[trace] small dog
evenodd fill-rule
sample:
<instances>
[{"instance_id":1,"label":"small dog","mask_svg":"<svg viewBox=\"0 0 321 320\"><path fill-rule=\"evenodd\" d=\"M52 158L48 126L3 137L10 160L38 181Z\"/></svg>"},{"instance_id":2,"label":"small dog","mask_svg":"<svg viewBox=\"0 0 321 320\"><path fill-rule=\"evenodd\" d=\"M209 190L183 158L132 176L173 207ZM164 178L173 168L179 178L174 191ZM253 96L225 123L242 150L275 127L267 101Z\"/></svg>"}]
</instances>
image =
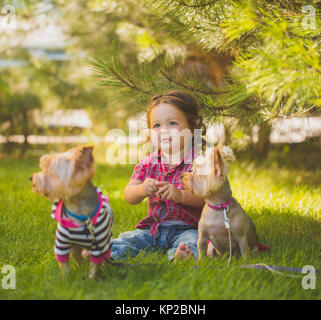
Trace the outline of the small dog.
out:
<instances>
[{"instance_id":1,"label":"small dog","mask_svg":"<svg viewBox=\"0 0 321 320\"><path fill-rule=\"evenodd\" d=\"M81 253L82 248L90 250L91 258L91 265L89 278L97 278L100 268L102 262L109 259L111 251L112 243L113 212L108 202L108 198L103 195L101 191L92 184L91 180L95 173L95 163L92 155L93 147L82 146L63 153L49 154L45 155L40 158L40 164L41 172L33 174L30 178L31 183L35 192L51 200L56 200L52 209L52 217L58 221L54 251L60 268L63 274L69 273L69 255L70 251L78 264L86 262Z\"/></svg>"},{"instance_id":2,"label":"small dog","mask_svg":"<svg viewBox=\"0 0 321 320\"><path fill-rule=\"evenodd\" d=\"M193 163L193 171L184 173L182 179L185 189L197 195L205 198L206 203L203 209L198 228L198 240L199 262L206 254L211 258L216 255L221 256L224 252L240 253L246 260L251 252L252 255L258 251L256 228L252 220L244 211L236 199L232 198L232 194L229 182L227 178L228 168L228 161L234 161L235 158L231 149L225 146L220 145L207 150L205 156L201 155L196 158Z\"/></svg>"}]
</instances>

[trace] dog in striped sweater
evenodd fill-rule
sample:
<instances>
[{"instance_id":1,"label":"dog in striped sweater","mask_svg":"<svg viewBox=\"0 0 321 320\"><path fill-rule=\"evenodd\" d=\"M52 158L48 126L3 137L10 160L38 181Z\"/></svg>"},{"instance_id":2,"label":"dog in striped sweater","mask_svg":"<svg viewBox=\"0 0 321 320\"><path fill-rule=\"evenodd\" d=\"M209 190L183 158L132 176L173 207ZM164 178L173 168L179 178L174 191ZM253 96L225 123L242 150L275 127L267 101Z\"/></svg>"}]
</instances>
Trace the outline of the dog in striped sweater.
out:
<instances>
[{"instance_id":1,"label":"dog in striped sweater","mask_svg":"<svg viewBox=\"0 0 321 320\"><path fill-rule=\"evenodd\" d=\"M82 249L90 251L91 261L91 265L89 274L89 278L97 278L102 262L109 259L112 246L112 238L113 212L108 202L108 198L102 194L101 190L95 187L91 181L95 173L95 162L92 154L93 147L82 146L71 149L64 153L46 154L40 158L40 165L41 171L32 175L30 178L31 183L35 192L51 200L55 200L52 209L52 217L57 220L57 226L54 250L59 266L63 274L69 273L69 254L70 252L78 264L86 262L81 253Z\"/></svg>"}]
</instances>

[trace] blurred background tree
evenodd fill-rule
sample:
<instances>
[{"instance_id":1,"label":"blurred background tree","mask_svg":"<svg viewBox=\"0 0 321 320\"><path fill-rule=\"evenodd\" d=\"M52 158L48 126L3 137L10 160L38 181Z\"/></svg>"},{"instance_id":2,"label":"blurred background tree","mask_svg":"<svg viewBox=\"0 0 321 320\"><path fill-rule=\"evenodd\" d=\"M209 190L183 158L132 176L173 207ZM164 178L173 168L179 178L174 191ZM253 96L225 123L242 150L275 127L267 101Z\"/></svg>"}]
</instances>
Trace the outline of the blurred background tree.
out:
<instances>
[{"instance_id":1,"label":"blurred background tree","mask_svg":"<svg viewBox=\"0 0 321 320\"><path fill-rule=\"evenodd\" d=\"M90 71L87 58L92 56L96 50L109 44L112 38L120 38L121 30L125 28L130 20L140 15L139 8L134 2L124 3L97 1L28 1L0 1L0 9L8 7L15 9L15 28L6 28L0 34L0 79L2 86L0 108L1 119L0 134L6 135L23 134L21 121L25 109L16 98L23 92L33 94L42 103L42 112L54 114L55 109L85 109L90 116L94 133L100 135L105 135L108 129L117 127L126 128L127 114L119 105L113 105L110 99L114 92L105 88L99 88L90 82ZM29 133L64 134L76 133L73 127L61 129L46 127L41 128L35 121ZM124 39L120 41L124 59L132 60L137 55L136 44ZM4 152L10 153L14 150L13 143L7 139ZM60 30L55 33L45 32L51 28ZM31 110L39 110L39 103L33 108L27 107ZM36 114L30 111L31 118L35 118ZM48 34L50 39L44 39Z\"/></svg>"},{"instance_id":2,"label":"blurred background tree","mask_svg":"<svg viewBox=\"0 0 321 320\"><path fill-rule=\"evenodd\" d=\"M224 123L226 142L232 144L239 140L248 141L242 147L252 147L255 155L261 158L265 157L269 148L269 139L274 119L320 115L320 14L320 1L300 1L244 0L240 1L208 0L122 0L116 1L92 0L0 1L1 7L12 5L16 10L17 29L0 33L0 59L6 61L6 67L0 66L1 97L5 97L0 103L1 130L9 130L9 120L4 116L8 112L11 99L17 102L16 94L30 94L38 97L33 110L52 111L59 109L84 109L91 115L93 133L103 135L111 128L127 128L126 122L131 116L141 114L153 95L171 89L182 89L193 93L200 103L203 115L209 124ZM31 34L38 31L39 36L51 23L60 28L63 35L63 46L55 48L46 48L41 56L32 48L23 45ZM30 128L39 132L50 132L50 128L37 128L35 123ZM14 69L8 61L21 62ZM16 126L15 132L22 132L22 125ZM53 34L51 42L55 44L59 41ZM17 108L15 114L23 112L23 108ZM253 142L253 130L257 135ZM24 87L17 93L17 87ZM24 118L21 114L16 120Z\"/></svg>"}]
</instances>

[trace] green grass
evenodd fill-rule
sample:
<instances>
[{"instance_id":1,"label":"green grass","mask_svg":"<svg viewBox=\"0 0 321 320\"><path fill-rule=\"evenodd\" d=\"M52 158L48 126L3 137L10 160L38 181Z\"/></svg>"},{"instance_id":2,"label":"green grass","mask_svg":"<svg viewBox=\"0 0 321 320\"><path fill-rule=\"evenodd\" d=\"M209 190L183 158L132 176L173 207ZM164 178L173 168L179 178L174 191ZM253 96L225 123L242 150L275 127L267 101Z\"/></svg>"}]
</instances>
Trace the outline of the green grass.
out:
<instances>
[{"instance_id":1,"label":"green grass","mask_svg":"<svg viewBox=\"0 0 321 320\"><path fill-rule=\"evenodd\" d=\"M29 184L28 177L38 170L38 160L20 160L2 159L0 164L0 269L7 263L16 267L16 290L4 290L1 285L3 275L0 271L0 299L321 299L321 287L320 274L317 274L316 289L303 290L300 279L283 276L263 270L253 270L236 268L244 262L233 257L231 266L227 268L227 257L202 262L199 268L194 268L195 263L184 263L175 265L167 261L167 256L157 252L149 254L142 252L137 258L132 258L129 262L150 263L160 263L154 266L138 266L130 268L116 268L105 266L101 278L96 281L87 279L89 265L77 267L71 258L71 277L62 280L53 252L56 223L50 216L51 202L33 193ZM319 184L309 183L309 176L314 181L320 181L321 172L277 166L275 162L269 162L256 166L247 161L237 161L231 168L229 176L233 193L256 224L260 242L271 246L271 250L254 256L248 263L263 263L280 266L297 267L312 265L321 270L321 188ZM120 232L134 229L137 222L147 214L147 201L135 206L128 205L123 199L122 192L131 174L133 166L124 166L112 167L100 164L93 182L109 195L115 218L113 234L116 238Z\"/></svg>"}]
</instances>

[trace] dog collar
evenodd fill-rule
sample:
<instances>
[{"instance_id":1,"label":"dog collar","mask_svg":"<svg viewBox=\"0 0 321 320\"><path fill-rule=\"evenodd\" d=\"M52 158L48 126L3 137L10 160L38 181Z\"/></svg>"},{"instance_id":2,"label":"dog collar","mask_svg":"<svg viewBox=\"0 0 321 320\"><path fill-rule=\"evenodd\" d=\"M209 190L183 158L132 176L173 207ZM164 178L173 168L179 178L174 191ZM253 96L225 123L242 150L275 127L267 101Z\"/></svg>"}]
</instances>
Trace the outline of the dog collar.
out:
<instances>
[{"instance_id":1,"label":"dog collar","mask_svg":"<svg viewBox=\"0 0 321 320\"><path fill-rule=\"evenodd\" d=\"M232 197L224 203L219 205L214 205L216 206L209 204L211 203L207 203L207 205L211 208L215 210L220 210L224 209L223 210L227 208L232 201L233 199L233 197Z\"/></svg>"},{"instance_id":2,"label":"dog collar","mask_svg":"<svg viewBox=\"0 0 321 320\"><path fill-rule=\"evenodd\" d=\"M100 202L98 202L96 207L94 211L91 214L87 215L79 215L72 213L65 205L64 208L69 216L78 220L83 221L91 219L98 211L100 207Z\"/></svg>"},{"instance_id":3,"label":"dog collar","mask_svg":"<svg viewBox=\"0 0 321 320\"><path fill-rule=\"evenodd\" d=\"M51 217L54 219L64 227L67 228L78 228L81 226L80 225L72 221L71 221L69 216L63 217L63 199L62 199L55 201L55 202L52 207ZM109 200L107 196L103 195L102 191L98 188L96 186L97 195L99 200L100 206L98 210L94 216L90 218L94 226L97 222L97 219L100 214L101 210L105 210L106 209L109 202ZM76 219L79 217L78 214Z\"/></svg>"},{"instance_id":4,"label":"dog collar","mask_svg":"<svg viewBox=\"0 0 321 320\"><path fill-rule=\"evenodd\" d=\"M232 196L229 200L222 204L215 206L208 203L207 204L209 207L215 210L219 210L223 209L224 218L224 222L226 229L230 229L230 223L229 225L230 220L227 215L227 214L229 210L229 204L232 202L233 198Z\"/></svg>"}]
</instances>

